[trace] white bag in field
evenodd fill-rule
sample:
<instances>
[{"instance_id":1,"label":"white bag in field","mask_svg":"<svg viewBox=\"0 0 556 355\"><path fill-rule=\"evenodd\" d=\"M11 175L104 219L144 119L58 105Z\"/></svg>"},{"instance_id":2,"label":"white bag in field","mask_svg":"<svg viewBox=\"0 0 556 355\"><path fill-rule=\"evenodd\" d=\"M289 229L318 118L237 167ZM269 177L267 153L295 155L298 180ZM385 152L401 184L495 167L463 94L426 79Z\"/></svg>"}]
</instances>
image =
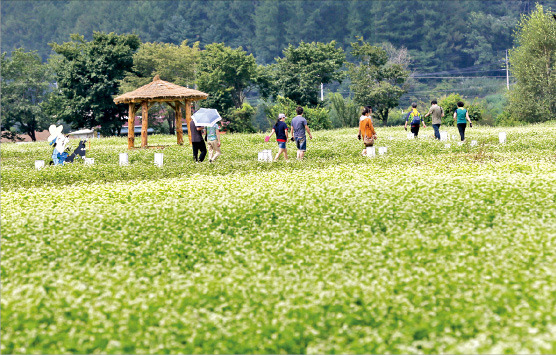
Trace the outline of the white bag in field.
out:
<instances>
[{"instance_id":1,"label":"white bag in field","mask_svg":"<svg viewBox=\"0 0 556 355\"><path fill-rule=\"evenodd\" d=\"M413 133L409 132L408 134L407 132L407 139L414 139L415 137Z\"/></svg>"},{"instance_id":2,"label":"white bag in field","mask_svg":"<svg viewBox=\"0 0 556 355\"><path fill-rule=\"evenodd\" d=\"M84 158L84 164L87 165L94 165L94 158Z\"/></svg>"},{"instance_id":3,"label":"white bag in field","mask_svg":"<svg viewBox=\"0 0 556 355\"><path fill-rule=\"evenodd\" d=\"M154 156L154 164L159 167L162 167L163 165L163 153L155 153Z\"/></svg>"},{"instance_id":4,"label":"white bag in field","mask_svg":"<svg viewBox=\"0 0 556 355\"><path fill-rule=\"evenodd\" d=\"M121 166L125 166L129 165L128 154L129 153L120 153L119 156L119 165Z\"/></svg>"},{"instance_id":5,"label":"white bag in field","mask_svg":"<svg viewBox=\"0 0 556 355\"><path fill-rule=\"evenodd\" d=\"M445 144L445 148L448 148L446 149L451 148L451 144Z\"/></svg>"},{"instance_id":6,"label":"white bag in field","mask_svg":"<svg viewBox=\"0 0 556 355\"><path fill-rule=\"evenodd\" d=\"M272 150L264 150L258 153L258 161L261 162L272 162Z\"/></svg>"},{"instance_id":7,"label":"white bag in field","mask_svg":"<svg viewBox=\"0 0 556 355\"><path fill-rule=\"evenodd\" d=\"M387 147L379 147L379 155L385 155L387 152Z\"/></svg>"},{"instance_id":8,"label":"white bag in field","mask_svg":"<svg viewBox=\"0 0 556 355\"><path fill-rule=\"evenodd\" d=\"M35 168L38 170L42 169L45 165L45 161L43 160L36 160L35 163Z\"/></svg>"},{"instance_id":9,"label":"white bag in field","mask_svg":"<svg viewBox=\"0 0 556 355\"><path fill-rule=\"evenodd\" d=\"M476 140L472 140L471 142L471 146L476 146L477 145L477 141Z\"/></svg>"},{"instance_id":10,"label":"white bag in field","mask_svg":"<svg viewBox=\"0 0 556 355\"><path fill-rule=\"evenodd\" d=\"M507 137L506 132L499 132L499 142L502 144L506 143L506 139Z\"/></svg>"},{"instance_id":11,"label":"white bag in field","mask_svg":"<svg viewBox=\"0 0 556 355\"><path fill-rule=\"evenodd\" d=\"M367 147L366 150L366 156L369 157L375 157L376 155L376 151L375 147Z\"/></svg>"},{"instance_id":12,"label":"white bag in field","mask_svg":"<svg viewBox=\"0 0 556 355\"><path fill-rule=\"evenodd\" d=\"M464 143L460 141L459 143L458 141L458 146L462 146Z\"/></svg>"},{"instance_id":13,"label":"white bag in field","mask_svg":"<svg viewBox=\"0 0 556 355\"><path fill-rule=\"evenodd\" d=\"M447 141L448 139L448 132L446 131L440 131L440 141Z\"/></svg>"}]
</instances>

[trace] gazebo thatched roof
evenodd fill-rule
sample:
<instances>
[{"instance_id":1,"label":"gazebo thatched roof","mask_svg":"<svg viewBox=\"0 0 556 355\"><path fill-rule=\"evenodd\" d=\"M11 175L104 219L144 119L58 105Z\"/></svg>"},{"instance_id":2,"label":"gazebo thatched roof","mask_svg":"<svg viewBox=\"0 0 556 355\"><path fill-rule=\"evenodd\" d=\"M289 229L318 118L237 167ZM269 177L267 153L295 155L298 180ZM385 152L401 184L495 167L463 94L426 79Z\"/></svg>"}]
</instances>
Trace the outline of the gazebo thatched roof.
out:
<instances>
[{"instance_id":1,"label":"gazebo thatched roof","mask_svg":"<svg viewBox=\"0 0 556 355\"><path fill-rule=\"evenodd\" d=\"M183 87L160 79L158 75L156 75L152 82L137 89L119 96L114 99L115 104L128 103L139 103L143 101L170 102L183 99L194 101L206 99L209 95L200 91Z\"/></svg>"}]
</instances>

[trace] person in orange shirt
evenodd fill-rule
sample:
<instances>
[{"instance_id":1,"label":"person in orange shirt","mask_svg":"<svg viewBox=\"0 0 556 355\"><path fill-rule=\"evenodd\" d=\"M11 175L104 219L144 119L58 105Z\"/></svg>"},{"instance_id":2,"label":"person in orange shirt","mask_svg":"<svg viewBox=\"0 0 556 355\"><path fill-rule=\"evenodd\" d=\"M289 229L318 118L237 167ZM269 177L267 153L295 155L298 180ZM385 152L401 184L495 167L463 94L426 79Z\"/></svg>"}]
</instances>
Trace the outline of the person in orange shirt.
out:
<instances>
[{"instance_id":1,"label":"person in orange shirt","mask_svg":"<svg viewBox=\"0 0 556 355\"><path fill-rule=\"evenodd\" d=\"M363 139L363 142L365 146L365 150L364 148L361 155L366 156L366 148L374 145L374 140L378 137L374 129L371 118L372 110L370 107L365 107L362 112L362 114L365 118L360 120L359 127L359 131L358 138L359 140Z\"/></svg>"}]
</instances>

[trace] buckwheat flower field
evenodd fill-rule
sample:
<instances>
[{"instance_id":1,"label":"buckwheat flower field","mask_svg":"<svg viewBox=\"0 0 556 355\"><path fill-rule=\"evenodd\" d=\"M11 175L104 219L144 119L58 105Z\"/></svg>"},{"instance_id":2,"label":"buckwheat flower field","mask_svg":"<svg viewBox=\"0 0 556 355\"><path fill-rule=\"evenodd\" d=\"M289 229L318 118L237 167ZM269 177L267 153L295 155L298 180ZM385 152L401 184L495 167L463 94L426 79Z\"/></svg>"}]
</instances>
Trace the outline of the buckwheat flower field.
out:
<instances>
[{"instance_id":1,"label":"buckwheat flower field","mask_svg":"<svg viewBox=\"0 0 556 355\"><path fill-rule=\"evenodd\" d=\"M149 136L149 144L169 145L164 150L127 150L127 138L92 139L87 155L96 161L91 167L80 162L35 170L34 160L49 160L51 149L46 142L1 145L1 193L2 237L1 352L6 353L495 353L556 353L556 123L523 127L467 129L468 143L434 141L430 127L420 132L420 139L409 140L402 128L379 128L377 146L388 147L386 156L361 157L362 143L356 139L356 129L315 132L304 162L258 163L256 153L264 149L278 150L275 142L263 143L264 134L223 136L222 155L216 163L193 163L190 145L176 146L174 136ZM118 166L118 153L129 152L129 166ZM164 167L153 165L154 152L164 153ZM507 143L499 143L498 132L507 131ZM295 158L295 145L288 143L289 155Z\"/></svg>"}]
</instances>

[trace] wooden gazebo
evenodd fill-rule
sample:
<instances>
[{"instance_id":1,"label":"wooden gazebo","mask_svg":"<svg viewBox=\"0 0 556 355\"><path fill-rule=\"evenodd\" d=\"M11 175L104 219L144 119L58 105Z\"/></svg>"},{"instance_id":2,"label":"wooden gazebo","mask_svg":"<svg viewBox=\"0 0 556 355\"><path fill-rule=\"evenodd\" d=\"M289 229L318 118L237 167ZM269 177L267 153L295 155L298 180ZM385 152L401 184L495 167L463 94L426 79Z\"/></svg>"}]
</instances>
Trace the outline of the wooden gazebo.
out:
<instances>
[{"instance_id":1,"label":"wooden gazebo","mask_svg":"<svg viewBox=\"0 0 556 355\"><path fill-rule=\"evenodd\" d=\"M133 150L135 137L134 132L134 125L136 113L140 106L142 110L141 147L146 149L147 145L148 113L148 109L155 103L160 102L165 102L175 110L177 143L179 145L183 145L182 114L182 106L185 107L186 122L188 127L191 120L191 103L199 100L206 99L209 95L200 91L183 87L160 79L157 74L152 82L135 90L116 97L113 101L117 104L129 103L128 126L128 148ZM189 135L190 144L191 142L191 136Z\"/></svg>"}]
</instances>

